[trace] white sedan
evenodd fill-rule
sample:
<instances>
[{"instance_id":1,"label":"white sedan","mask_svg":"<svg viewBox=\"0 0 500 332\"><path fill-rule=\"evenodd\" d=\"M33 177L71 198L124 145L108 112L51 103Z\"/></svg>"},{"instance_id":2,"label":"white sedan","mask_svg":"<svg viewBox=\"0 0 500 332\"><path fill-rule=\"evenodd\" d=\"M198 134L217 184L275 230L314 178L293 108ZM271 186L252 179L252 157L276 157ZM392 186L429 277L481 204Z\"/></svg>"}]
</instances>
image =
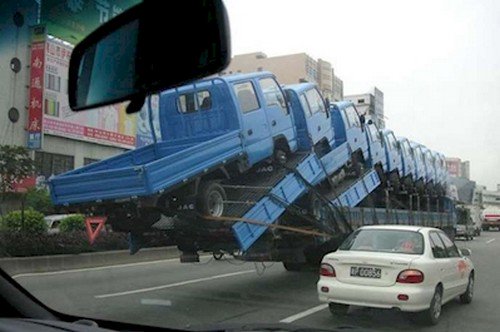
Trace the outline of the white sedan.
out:
<instances>
[{"instance_id":1,"label":"white sedan","mask_svg":"<svg viewBox=\"0 0 500 332\"><path fill-rule=\"evenodd\" d=\"M329 303L332 314L346 314L350 305L378 308L393 309L410 312L415 312L422 321L429 324L437 324L443 304L459 296L462 303L472 302L475 271L470 258L470 250L466 249L459 250L442 230L428 227L386 225L388 226L367 226L359 228L344 241L337 251L326 255L322 261L317 289L320 301Z\"/></svg>"}]
</instances>

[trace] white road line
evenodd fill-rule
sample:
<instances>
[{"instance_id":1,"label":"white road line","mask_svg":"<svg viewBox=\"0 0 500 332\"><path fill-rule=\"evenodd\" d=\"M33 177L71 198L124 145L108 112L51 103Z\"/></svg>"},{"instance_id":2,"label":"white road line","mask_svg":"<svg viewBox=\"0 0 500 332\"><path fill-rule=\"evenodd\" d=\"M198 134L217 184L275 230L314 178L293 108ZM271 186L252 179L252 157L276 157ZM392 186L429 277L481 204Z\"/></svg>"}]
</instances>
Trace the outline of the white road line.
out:
<instances>
[{"instance_id":1,"label":"white road line","mask_svg":"<svg viewBox=\"0 0 500 332\"><path fill-rule=\"evenodd\" d=\"M328 304L322 304L304 311L299 313L280 320L281 323L290 323L308 316L325 309L328 307Z\"/></svg>"},{"instance_id":2,"label":"white road line","mask_svg":"<svg viewBox=\"0 0 500 332\"><path fill-rule=\"evenodd\" d=\"M486 244L488 244L496 240L494 237L493 239L491 239L487 241L486 240Z\"/></svg>"},{"instance_id":3,"label":"white road line","mask_svg":"<svg viewBox=\"0 0 500 332\"><path fill-rule=\"evenodd\" d=\"M224 278L246 274L255 272L255 270L246 270L242 271L224 274L190 280L152 287L133 290L114 293L104 294L93 296L96 298L105 298L121 296L140 293L152 291L157 290L177 287L201 282L214 280Z\"/></svg>"},{"instance_id":4,"label":"white road line","mask_svg":"<svg viewBox=\"0 0 500 332\"><path fill-rule=\"evenodd\" d=\"M112 265L97 267L83 268L77 269L63 270L47 272L23 273L12 276L13 279L25 277L30 277L37 276L35 277L44 276L48 276L69 273L75 273L89 271L94 271L110 269L117 268L129 267L146 265L150 264L165 263L179 261L179 258L174 258L170 259L158 260L152 261L131 263Z\"/></svg>"}]
</instances>

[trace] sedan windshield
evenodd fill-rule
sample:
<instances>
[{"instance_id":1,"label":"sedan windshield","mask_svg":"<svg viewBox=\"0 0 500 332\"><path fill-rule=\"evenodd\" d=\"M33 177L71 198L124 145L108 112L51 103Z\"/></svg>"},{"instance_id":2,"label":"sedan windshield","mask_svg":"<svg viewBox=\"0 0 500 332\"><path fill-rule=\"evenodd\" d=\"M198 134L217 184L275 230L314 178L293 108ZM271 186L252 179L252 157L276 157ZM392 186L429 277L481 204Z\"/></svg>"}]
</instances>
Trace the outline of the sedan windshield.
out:
<instances>
[{"instance_id":1,"label":"sedan windshield","mask_svg":"<svg viewBox=\"0 0 500 332\"><path fill-rule=\"evenodd\" d=\"M409 254L422 254L424 246L423 237L420 233L412 231L390 230L377 230L370 229L366 230L358 230L350 235L339 248L339 250L364 251L379 252L387 252Z\"/></svg>"}]
</instances>

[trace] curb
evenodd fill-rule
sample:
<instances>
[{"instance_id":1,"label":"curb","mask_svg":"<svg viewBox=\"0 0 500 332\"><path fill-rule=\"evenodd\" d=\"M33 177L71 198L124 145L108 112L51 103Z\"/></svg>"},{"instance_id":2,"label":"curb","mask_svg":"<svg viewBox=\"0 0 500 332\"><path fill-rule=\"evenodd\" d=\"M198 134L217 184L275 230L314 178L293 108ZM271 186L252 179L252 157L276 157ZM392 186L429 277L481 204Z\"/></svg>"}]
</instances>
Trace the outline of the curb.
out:
<instances>
[{"instance_id":1,"label":"curb","mask_svg":"<svg viewBox=\"0 0 500 332\"><path fill-rule=\"evenodd\" d=\"M30 257L26 257L0 258L0 268L12 276L13 275L25 273L37 273L86 268L98 267L123 264L141 262L153 261L167 259L178 258L180 254L176 246L168 246L170 247L148 248L142 249L134 255L130 255L129 250L122 250L99 252L70 255L66 254L62 255L57 255Z\"/></svg>"}]
</instances>

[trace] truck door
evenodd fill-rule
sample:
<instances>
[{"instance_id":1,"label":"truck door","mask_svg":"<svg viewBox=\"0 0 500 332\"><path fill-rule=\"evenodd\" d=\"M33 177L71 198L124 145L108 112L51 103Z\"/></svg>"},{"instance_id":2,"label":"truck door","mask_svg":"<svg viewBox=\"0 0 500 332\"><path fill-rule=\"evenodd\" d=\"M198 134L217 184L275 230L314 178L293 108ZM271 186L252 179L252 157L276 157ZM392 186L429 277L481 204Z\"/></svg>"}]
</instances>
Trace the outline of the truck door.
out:
<instances>
[{"instance_id":1,"label":"truck door","mask_svg":"<svg viewBox=\"0 0 500 332\"><path fill-rule=\"evenodd\" d=\"M289 110L283 93L281 89L274 79L270 77L266 77L258 80L258 81L262 95L262 105L265 110L265 115L266 115L272 137L285 137L292 151L295 151L296 139L295 129L293 125L292 117Z\"/></svg>"},{"instance_id":2,"label":"truck door","mask_svg":"<svg viewBox=\"0 0 500 332\"><path fill-rule=\"evenodd\" d=\"M356 151L361 148L362 149L364 135L359 117L354 107L350 106L344 110L346 123L345 122L347 141L350 145L352 152Z\"/></svg>"},{"instance_id":3,"label":"truck door","mask_svg":"<svg viewBox=\"0 0 500 332\"><path fill-rule=\"evenodd\" d=\"M399 149L394 135L391 131L385 135L386 140L387 154L387 159L389 170L390 171L399 171L401 167L401 158Z\"/></svg>"},{"instance_id":4,"label":"truck door","mask_svg":"<svg viewBox=\"0 0 500 332\"><path fill-rule=\"evenodd\" d=\"M325 138L329 144L333 144L333 134L331 121L325 107L324 101L320 94L316 88L312 88L300 95L301 102L304 110L307 129L313 145Z\"/></svg>"},{"instance_id":5,"label":"truck door","mask_svg":"<svg viewBox=\"0 0 500 332\"><path fill-rule=\"evenodd\" d=\"M369 155L370 167L373 167L378 164L382 165L382 169L384 172L387 170L386 165L387 165L386 161L384 148L380 133L379 132L377 127L373 124L367 124L366 129L367 127L367 133L369 145Z\"/></svg>"},{"instance_id":6,"label":"truck door","mask_svg":"<svg viewBox=\"0 0 500 332\"><path fill-rule=\"evenodd\" d=\"M250 166L251 165L272 155L273 144L270 130L264 109L259 103L253 83L250 81L243 81L245 82L234 83L233 88L242 117L242 134Z\"/></svg>"}]
</instances>

